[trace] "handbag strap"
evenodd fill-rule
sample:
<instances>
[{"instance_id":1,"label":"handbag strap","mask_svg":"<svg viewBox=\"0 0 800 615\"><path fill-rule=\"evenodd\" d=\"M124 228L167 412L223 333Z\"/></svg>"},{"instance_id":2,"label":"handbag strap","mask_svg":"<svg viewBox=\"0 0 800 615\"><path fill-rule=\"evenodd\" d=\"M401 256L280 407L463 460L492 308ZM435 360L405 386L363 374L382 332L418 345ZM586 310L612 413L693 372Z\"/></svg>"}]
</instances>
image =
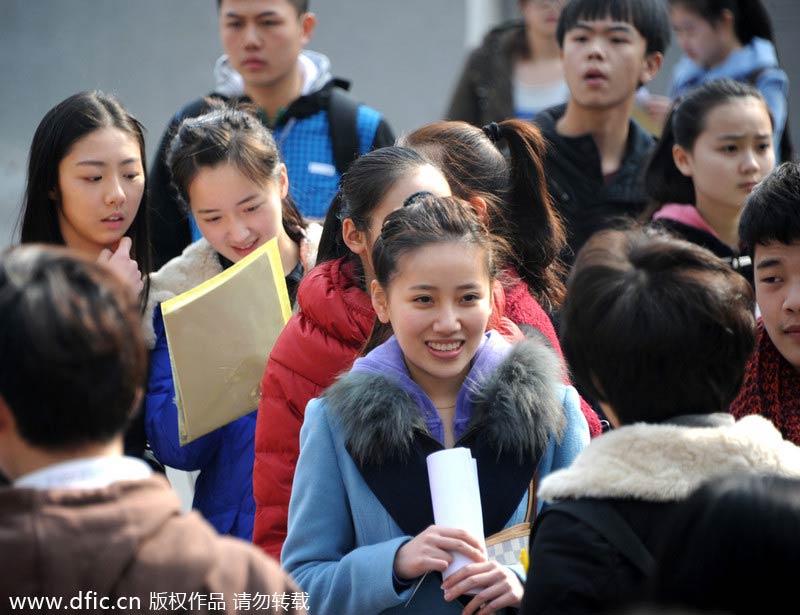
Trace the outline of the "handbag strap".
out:
<instances>
[{"instance_id":1,"label":"handbag strap","mask_svg":"<svg viewBox=\"0 0 800 615\"><path fill-rule=\"evenodd\" d=\"M537 495L539 475L538 467L530 483L529 482L527 507L524 522L533 523L536 517L537 501L538 503Z\"/></svg>"},{"instance_id":2,"label":"handbag strap","mask_svg":"<svg viewBox=\"0 0 800 615\"><path fill-rule=\"evenodd\" d=\"M646 576L650 576L654 570L655 562L652 555L628 523L610 503L602 500L593 500L587 499L562 501L550 507L539 516L539 522L548 512L558 512L569 515L593 529L622 554L641 572ZM537 532L535 526L533 533Z\"/></svg>"}]
</instances>

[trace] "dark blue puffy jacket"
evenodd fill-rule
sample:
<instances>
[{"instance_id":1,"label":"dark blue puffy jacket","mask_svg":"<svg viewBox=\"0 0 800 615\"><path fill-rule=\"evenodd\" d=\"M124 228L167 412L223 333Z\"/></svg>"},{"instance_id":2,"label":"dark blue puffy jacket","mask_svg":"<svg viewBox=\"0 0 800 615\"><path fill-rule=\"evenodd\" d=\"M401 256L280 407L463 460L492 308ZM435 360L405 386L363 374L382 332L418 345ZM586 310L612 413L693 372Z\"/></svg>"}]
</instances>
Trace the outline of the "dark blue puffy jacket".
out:
<instances>
[{"instance_id":1,"label":"dark blue puffy jacket","mask_svg":"<svg viewBox=\"0 0 800 615\"><path fill-rule=\"evenodd\" d=\"M166 336L160 306L153 311L153 326L157 343L152 351L145 410L145 423L148 440L157 459L167 466L186 471L201 470L196 482L193 506L222 534L230 534L250 541L252 536L255 507L253 496L252 475L254 460L254 439L256 420L256 410L184 446L179 446L177 410Z\"/></svg>"}]
</instances>

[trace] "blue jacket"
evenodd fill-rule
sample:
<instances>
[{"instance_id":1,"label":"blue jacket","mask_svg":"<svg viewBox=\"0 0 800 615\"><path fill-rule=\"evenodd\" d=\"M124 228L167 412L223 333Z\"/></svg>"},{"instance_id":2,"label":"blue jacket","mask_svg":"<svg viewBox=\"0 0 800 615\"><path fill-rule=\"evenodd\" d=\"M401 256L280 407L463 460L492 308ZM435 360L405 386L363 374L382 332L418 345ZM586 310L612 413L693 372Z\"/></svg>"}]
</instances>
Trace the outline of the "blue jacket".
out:
<instances>
[{"instance_id":1,"label":"blue jacket","mask_svg":"<svg viewBox=\"0 0 800 615\"><path fill-rule=\"evenodd\" d=\"M200 470L195 486L193 505L221 534L229 534L251 541L255 507L252 484L252 469L254 461L255 410L235 421L183 446L179 444L177 410L167 342L160 305L164 301L194 287L222 271L222 266L215 250L204 239L190 245L182 255L171 261L151 277L151 293L146 318L151 318L152 329L145 322L145 336L151 349L147 391L145 402L145 429L153 452L161 463L177 469L189 471Z\"/></svg>"},{"instance_id":2,"label":"blue jacket","mask_svg":"<svg viewBox=\"0 0 800 615\"><path fill-rule=\"evenodd\" d=\"M392 363L397 343L393 338L362 360L319 398L309 402L301 435L301 448L290 502L287 537L282 554L282 564L309 594L311 611L318 615L344 615L461 613L461 604L444 602L439 574L427 575L409 605L414 586L397 591L393 576L394 557L398 549L433 521L424 457L443 447L426 426L431 402L409 377L404 364ZM487 535L524 520L528 484L538 466L540 479L556 469L568 466L590 439L575 389L561 385L560 360L543 344L527 340L511 348L495 333L487 333L457 401L470 413L470 421L456 445L470 447L478 464L484 524ZM379 361L370 361L377 352Z\"/></svg>"},{"instance_id":3,"label":"blue jacket","mask_svg":"<svg viewBox=\"0 0 800 615\"><path fill-rule=\"evenodd\" d=\"M255 508L252 483L252 470L254 462L254 440L257 410L183 446L179 445L177 411L166 337L161 311L157 307L153 316L153 325L157 338L156 347L152 350L145 409L145 423L147 436L156 458L165 465L185 471L201 470L195 484L193 508L199 511L220 534L229 534L250 541L252 537Z\"/></svg>"},{"instance_id":4,"label":"blue jacket","mask_svg":"<svg viewBox=\"0 0 800 615\"><path fill-rule=\"evenodd\" d=\"M673 68L673 79L670 95L673 99L704 83L715 79L728 78L753 84L763 95L773 117L774 129L773 138L777 162L779 158L779 148L786 122L788 110L788 93L789 83L787 74L779 68L775 48L770 41L755 36L750 43L731 53L724 62L711 68L703 68L684 56Z\"/></svg>"}]
</instances>

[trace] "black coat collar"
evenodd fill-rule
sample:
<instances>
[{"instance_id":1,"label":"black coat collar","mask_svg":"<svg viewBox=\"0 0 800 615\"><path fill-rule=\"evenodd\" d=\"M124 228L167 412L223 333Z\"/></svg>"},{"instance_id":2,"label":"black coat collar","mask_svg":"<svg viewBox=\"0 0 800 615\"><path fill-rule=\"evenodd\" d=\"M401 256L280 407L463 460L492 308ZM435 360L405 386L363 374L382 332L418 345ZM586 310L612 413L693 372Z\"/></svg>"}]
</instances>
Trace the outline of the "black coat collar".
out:
<instances>
[{"instance_id":1,"label":"black coat collar","mask_svg":"<svg viewBox=\"0 0 800 615\"><path fill-rule=\"evenodd\" d=\"M529 340L516 345L493 373L484 378L478 390L471 395L473 410L469 426L456 445L468 447L477 462L485 531L488 536L503 528L518 505L552 436L561 437L566 425L560 393L562 367L558 356L543 342ZM429 432L419 410L408 393L387 377L370 373L351 371L336 382L324 395L333 413L341 423L347 449L370 488L403 531L410 535L416 535L434 522L427 472L426 456L444 447Z\"/></svg>"}]
</instances>

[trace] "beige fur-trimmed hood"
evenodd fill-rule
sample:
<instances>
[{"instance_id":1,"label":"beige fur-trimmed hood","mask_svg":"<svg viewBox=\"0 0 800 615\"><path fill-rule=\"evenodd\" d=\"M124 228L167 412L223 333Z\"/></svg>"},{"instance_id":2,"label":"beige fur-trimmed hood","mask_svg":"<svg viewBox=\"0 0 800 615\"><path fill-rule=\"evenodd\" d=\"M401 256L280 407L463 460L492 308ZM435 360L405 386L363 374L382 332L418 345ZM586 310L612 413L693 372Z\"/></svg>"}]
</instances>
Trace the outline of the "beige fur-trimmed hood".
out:
<instances>
[{"instance_id":1,"label":"beige fur-trimmed hood","mask_svg":"<svg viewBox=\"0 0 800 615\"><path fill-rule=\"evenodd\" d=\"M800 478L800 448L783 439L779 431L765 418L753 415L734 422L732 417L725 425L710 427L690 427L672 424L634 424L611 431L593 440L570 467L553 473L542 481L538 494L540 498L549 502L566 499L587 498L630 498L656 502L678 501L686 497L703 482L714 477L736 473L770 473Z\"/></svg>"}]
</instances>

